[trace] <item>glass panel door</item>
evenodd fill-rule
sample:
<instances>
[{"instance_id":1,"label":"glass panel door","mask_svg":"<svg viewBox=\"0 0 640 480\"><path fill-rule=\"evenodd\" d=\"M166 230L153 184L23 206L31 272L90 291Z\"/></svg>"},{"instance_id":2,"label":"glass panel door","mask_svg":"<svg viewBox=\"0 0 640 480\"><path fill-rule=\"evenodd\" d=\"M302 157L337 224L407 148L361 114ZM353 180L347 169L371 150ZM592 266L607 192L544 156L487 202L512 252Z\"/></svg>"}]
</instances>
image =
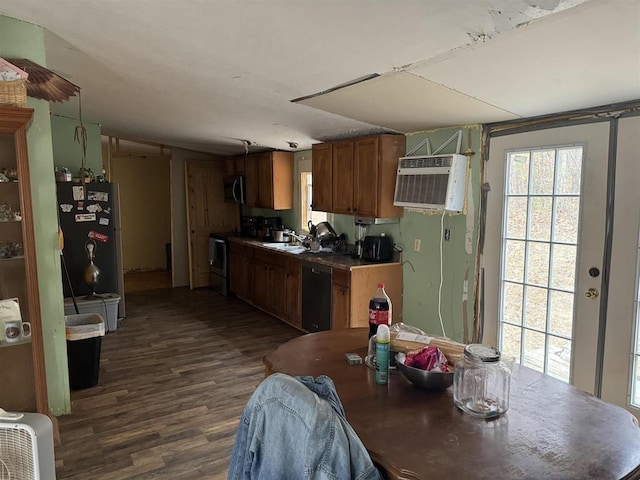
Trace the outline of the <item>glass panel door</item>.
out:
<instances>
[{"instance_id":1,"label":"glass panel door","mask_svg":"<svg viewBox=\"0 0 640 480\"><path fill-rule=\"evenodd\" d=\"M520 363L568 382L570 377L570 366L574 294L583 156L584 146L576 145L530 150L515 150L507 153L504 192L503 242L502 247L503 270L500 282L500 299L503 313L499 327L499 348L506 354L512 356Z\"/></svg>"},{"instance_id":2,"label":"glass panel door","mask_svg":"<svg viewBox=\"0 0 640 480\"><path fill-rule=\"evenodd\" d=\"M485 318L483 342L495 345L522 364L593 392L595 387L600 297L596 295L588 298L584 292L601 290L601 275L590 276L590 268L602 270L604 246L606 180L609 125L602 123L556 128L492 138L486 178L491 188L488 198L485 249L483 262L485 270Z\"/></svg>"}]
</instances>

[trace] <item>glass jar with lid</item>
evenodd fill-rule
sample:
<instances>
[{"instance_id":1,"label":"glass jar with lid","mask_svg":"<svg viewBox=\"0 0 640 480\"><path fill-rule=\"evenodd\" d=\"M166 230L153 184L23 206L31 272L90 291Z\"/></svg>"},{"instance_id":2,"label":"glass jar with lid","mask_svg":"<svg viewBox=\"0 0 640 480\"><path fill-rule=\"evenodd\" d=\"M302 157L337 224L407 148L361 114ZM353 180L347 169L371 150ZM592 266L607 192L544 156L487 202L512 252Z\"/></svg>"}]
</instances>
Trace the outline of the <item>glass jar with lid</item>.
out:
<instances>
[{"instance_id":1,"label":"glass jar with lid","mask_svg":"<svg viewBox=\"0 0 640 480\"><path fill-rule=\"evenodd\" d=\"M479 417L487 418L499 416L507 411L509 407L509 401L511 374L510 365L502 361L500 351L490 346L478 344L470 344L465 347L463 357L455 364L454 383L454 401L457 407L468 414Z\"/></svg>"}]
</instances>

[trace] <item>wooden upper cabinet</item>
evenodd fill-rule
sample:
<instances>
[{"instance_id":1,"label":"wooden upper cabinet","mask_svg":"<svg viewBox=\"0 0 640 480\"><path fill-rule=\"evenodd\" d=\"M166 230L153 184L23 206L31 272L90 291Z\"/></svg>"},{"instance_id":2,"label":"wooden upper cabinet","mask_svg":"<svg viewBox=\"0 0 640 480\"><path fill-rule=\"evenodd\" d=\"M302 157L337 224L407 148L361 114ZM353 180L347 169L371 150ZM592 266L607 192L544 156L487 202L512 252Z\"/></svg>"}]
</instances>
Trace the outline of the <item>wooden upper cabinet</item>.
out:
<instances>
[{"instance_id":1,"label":"wooden upper cabinet","mask_svg":"<svg viewBox=\"0 0 640 480\"><path fill-rule=\"evenodd\" d=\"M245 175L245 156L240 156L242 157L235 157L234 161L235 175Z\"/></svg>"},{"instance_id":2,"label":"wooden upper cabinet","mask_svg":"<svg viewBox=\"0 0 640 480\"><path fill-rule=\"evenodd\" d=\"M313 209L335 213L378 218L393 218L402 217L404 208L393 206L393 202L398 160L405 152L405 137L401 135L389 135L385 134L330 143L312 145L313 197Z\"/></svg>"},{"instance_id":3,"label":"wooden upper cabinet","mask_svg":"<svg viewBox=\"0 0 640 480\"><path fill-rule=\"evenodd\" d=\"M265 152L235 158L235 174L244 175L246 190L246 205L250 207L257 207L278 210L293 208L293 152Z\"/></svg>"},{"instance_id":4,"label":"wooden upper cabinet","mask_svg":"<svg viewBox=\"0 0 640 480\"><path fill-rule=\"evenodd\" d=\"M233 157L229 157L224 160L224 175L227 176L231 176L236 174L235 167L235 160Z\"/></svg>"},{"instance_id":5,"label":"wooden upper cabinet","mask_svg":"<svg viewBox=\"0 0 640 480\"><path fill-rule=\"evenodd\" d=\"M379 178L382 172L379 171L379 137L369 137L355 140L354 157L353 161L354 165L354 175L357 180L353 186L354 193L353 194L354 201L353 210L354 215L368 217L374 217L378 216Z\"/></svg>"},{"instance_id":6,"label":"wooden upper cabinet","mask_svg":"<svg viewBox=\"0 0 640 480\"><path fill-rule=\"evenodd\" d=\"M354 188L354 142L350 140L333 143L332 154L333 157L332 170L338 174L333 175L333 212L340 214L353 214ZM314 176L314 185L316 184Z\"/></svg>"},{"instance_id":7,"label":"wooden upper cabinet","mask_svg":"<svg viewBox=\"0 0 640 480\"><path fill-rule=\"evenodd\" d=\"M316 144L312 145L312 176L313 180L312 201L312 206L313 210L318 211L333 212L333 188L332 143L324 143L322 144Z\"/></svg>"},{"instance_id":8,"label":"wooden upper cabinet","mask_svg":"<svg viewBox=\"0 0 640 480\"><path fill-rule=\"evenodd\" d=\"M377 178L377 198L376 217L381 218L393 218L402 217L404 212L404 207L393 206L398 165L398 159L406 154L406 141L404 135L378 135Z\"/></svg>"},{"instance_id":9,"label":"wooden upper cabinet","mask_svg":"<svg viewBox=\"0 0 640 480\"><path fill-rule=\"evenodd\" d=\"M270 153L257 154L258 174L258 207L267 208L274 208L274 185L273 164Z\"/></svg>"},{"instance_id":10,"label":"wooden upper cabinet","mask_svg":"<svg viewBox=\"0 0 640 480\"><path fill-rule=\"evenodd\" d=\"M244 165L245 169L244 173L245 177L246 197L246 205L250 207L257 207L259 202L258 190L259 186L258 157L253 155L249 155L244 158Z\"/></svg>"}]
</instances>

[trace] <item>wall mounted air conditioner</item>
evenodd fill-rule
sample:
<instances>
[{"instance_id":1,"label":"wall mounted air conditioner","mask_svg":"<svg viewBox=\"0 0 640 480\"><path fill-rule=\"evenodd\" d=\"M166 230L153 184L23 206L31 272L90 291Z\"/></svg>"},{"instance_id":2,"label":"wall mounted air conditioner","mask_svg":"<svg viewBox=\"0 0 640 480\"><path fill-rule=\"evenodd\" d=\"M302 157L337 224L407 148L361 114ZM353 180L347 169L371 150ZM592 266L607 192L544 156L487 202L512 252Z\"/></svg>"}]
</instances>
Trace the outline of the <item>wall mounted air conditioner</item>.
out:
<instances>
[{"instance_id":1,"label":"wall mounted air conditioner","mask_svg":"<svg viewBox=\"0 0 640 480\"><path fill-rule=\"evenodd\" d=\"M461 212L464 207L468 159L465 155L457 154L411 156L399 158L394 199L394 205L398 206L435 211Z\"/></svg>"}]
</instances>

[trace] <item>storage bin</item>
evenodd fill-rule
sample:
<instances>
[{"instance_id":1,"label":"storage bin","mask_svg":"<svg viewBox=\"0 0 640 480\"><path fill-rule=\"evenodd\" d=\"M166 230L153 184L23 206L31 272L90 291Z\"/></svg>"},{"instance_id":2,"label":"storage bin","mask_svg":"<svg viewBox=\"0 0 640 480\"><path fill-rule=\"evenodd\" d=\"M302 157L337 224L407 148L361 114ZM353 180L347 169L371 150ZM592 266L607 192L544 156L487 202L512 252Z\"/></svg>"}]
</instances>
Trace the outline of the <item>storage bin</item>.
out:
<instances>
[{"instance_id":1,"label":"storage bin","mask_svg":"<svg viewBox=\"0 0 640 480\"><path fill-rule=\"evenodd\" d=\"M106 324L106 332L111 332L117 330L118 310L118 305L120 300L120 296L115 294L102 294L89 297L77 297L76 301L78 308L80 314L96 313L101 315ZM74 307L73 302L71 298L64 298L64 305L65 315L71 315L76 313Z\"/></svg>"},{"instance_id":2,"label":"storage bin","mask_svg":"<svg viewBox=\"0 0 640 480\"><path fill-rule=\"evenodd\" d=\"M104 321L100 314L93 313L88 314L77 314L65 316L69 377L70 389L75 390L93 387L97 385L99 377L99 372L102 336L105 334Z\"/></svg>"}]
</instances>

